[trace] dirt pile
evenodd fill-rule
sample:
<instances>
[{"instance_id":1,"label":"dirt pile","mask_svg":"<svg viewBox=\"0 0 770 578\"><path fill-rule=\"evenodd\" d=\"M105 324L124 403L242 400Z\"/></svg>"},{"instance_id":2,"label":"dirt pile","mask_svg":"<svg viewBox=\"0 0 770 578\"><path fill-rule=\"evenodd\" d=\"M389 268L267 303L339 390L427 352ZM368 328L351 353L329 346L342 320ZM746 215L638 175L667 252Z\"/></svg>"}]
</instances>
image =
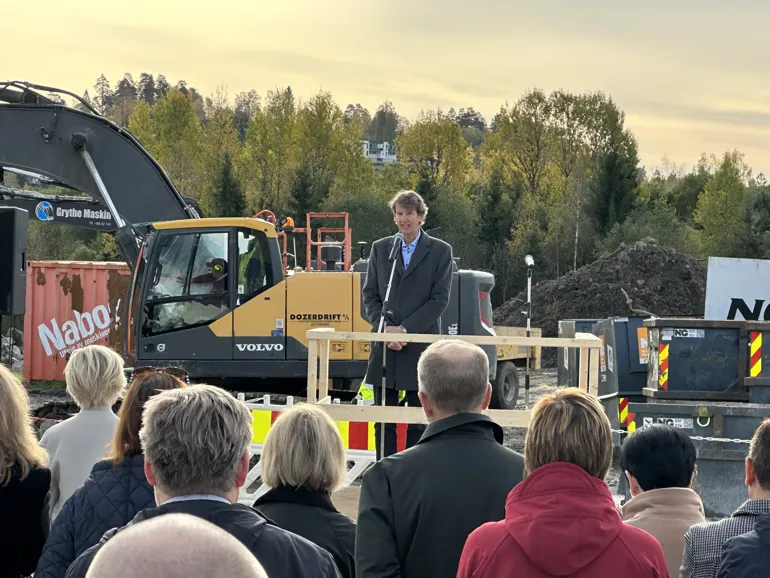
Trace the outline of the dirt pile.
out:
<instances>
[{"instance_id":1,"label":"dirt pile","mask_svg":"<svg viewBox=\"0 0 770 578\"><path fill-rule=\"evenodd\" d=\"M612 253L603 255L596 261L557 279L537 283L532 289L532 326L542 328L544 336L557 337L559 320L637 315L631 309L623 292L627 293L634 309L646 311L660 317L683 316L703 316L705 307L707 264L670 248L660 246L654 239L645 239L629 246L622 245ZM495 325L526 326L526 315L521 312L525 309L526 295L526 290L495 310L493 316Z\"/></svg>"}]
</instances>

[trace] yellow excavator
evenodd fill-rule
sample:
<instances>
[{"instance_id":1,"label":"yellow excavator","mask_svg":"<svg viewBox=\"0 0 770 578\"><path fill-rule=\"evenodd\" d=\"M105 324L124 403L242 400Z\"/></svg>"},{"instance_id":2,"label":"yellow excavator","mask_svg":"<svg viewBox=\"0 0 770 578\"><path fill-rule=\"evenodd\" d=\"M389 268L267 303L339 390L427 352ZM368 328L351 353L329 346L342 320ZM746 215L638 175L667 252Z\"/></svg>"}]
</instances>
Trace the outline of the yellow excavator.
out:
<instances>
[{"instance_id":1,"label":"yellow excavator","mask_svg":"<svg viewBox=\"0 0 770 578\"><path fill-rule=\"evenodd\" d=\"M361 304L361 287L366 274L366 258L351 264L351 232L346 213L318 213L306 215L303 228L266 210L252 218L201 218L200 207L180 194L159 164L128 131L100 115L77 95L51 87L11 81L0 84L0 205L26 209L32 220L94 228L114 234L120 251L132 272L123 332L124 357L135 366L177 366L185 368L192 379L250 381L250 389L262 389L254 380L305 380L307 367L307 329L327 326L344 331L371 331ZM495 279L489 272L455 269L449 306L442 318L443 334L494 335L490 295ZM355 391L366 374L369 342L331 342L330 378L334 389ZM514 360L524 357L489 346L490 378L495 387L494 407L513 408L518 394L518 373ZM4 172L32 175L41 182L77 191L82 196L49 196L4 185ZM44 96L43 92L67 94L81 102L86 111L71 108ZM303 266L288 246L303 237L305 248Z\"/></svg>"}]
</instances>

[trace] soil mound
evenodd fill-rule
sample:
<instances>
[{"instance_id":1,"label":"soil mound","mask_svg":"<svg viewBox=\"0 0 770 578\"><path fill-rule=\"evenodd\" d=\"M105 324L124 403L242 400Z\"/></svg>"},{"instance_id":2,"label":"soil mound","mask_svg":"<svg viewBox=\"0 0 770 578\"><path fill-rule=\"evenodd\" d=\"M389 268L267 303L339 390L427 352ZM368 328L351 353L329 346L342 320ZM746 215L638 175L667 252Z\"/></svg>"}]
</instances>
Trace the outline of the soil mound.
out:
<instances>
[{"instance_id":1,"label":"soil mound","mask_svg":"<svg viewBox=\"0 0 770 578\"><path fill-rule=\"evenodd\" d=\"M538 283L532 287L532 326L542 328L544 337L557 337L558 321L566 319L601 318L646 314L632 311L631 307L662 317L702 317L705 309L707 264L670 248L660 246L654 239L645 239L629 246L622 245L612 253L602 255L598 260L559 278ZM495 325L525 326L526 290L492 312ZM555 353L552 347L544 351L544 366L547 359L546 353ZM630 306L624 291L632 302Z\"/></svg>"}]
</instances>

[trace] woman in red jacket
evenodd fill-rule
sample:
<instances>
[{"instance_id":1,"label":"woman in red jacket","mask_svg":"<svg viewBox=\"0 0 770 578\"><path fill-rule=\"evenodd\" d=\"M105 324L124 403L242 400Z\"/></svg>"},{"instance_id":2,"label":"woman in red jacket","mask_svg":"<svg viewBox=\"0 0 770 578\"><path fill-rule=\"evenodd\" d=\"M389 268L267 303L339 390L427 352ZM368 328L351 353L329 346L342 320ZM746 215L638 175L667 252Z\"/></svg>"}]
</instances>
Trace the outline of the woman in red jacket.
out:
<instances>
[{"instance_id":1,"label":"woman in red jacket","mask_svg":"<svg viewBox=\"0 0 770 578\"><path fill-rule=\"evenodd\" d=\"M505 520L482 525L471 534L465 544L457 574L457 578L538 578L555 577L596 578L621 576L625 578L669 578L664 553L658 541L646 532L623 523L605 479L611 465L613 449L609 421L599 401L577 389L569 388L557 392L543 399L533 408L525 442L525 469L528 476L507 496Z\"/></svg>"}]
</instances>

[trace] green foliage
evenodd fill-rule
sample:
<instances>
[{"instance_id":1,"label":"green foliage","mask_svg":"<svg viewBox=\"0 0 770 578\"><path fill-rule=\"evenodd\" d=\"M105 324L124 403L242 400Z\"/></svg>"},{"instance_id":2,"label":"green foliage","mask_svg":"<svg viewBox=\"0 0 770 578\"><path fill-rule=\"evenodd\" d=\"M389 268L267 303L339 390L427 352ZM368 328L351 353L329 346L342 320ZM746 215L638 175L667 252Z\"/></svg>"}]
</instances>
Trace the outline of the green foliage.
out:
<instances>
[{"instance_id":1,"label":"green foliage","mask_svg":"<svg viewBox=\"0 0 770 578\"><path fill-rule=\"evenodd\" d=\"M600 252L611 252L618 248L622 243L631 244L646 238L653 238L661 245L672 247L684 252L690 252L693 230L677 216L676 209L662 199L649 204L644 204L634 208L622 223L615 223L609 233L600 244Z\"/></svg>"},{"instance_id":2,"label":"green foliage","mask_svg":"<svg viewBox=\"0 0 770 578\"><path fill-rule=\"evenodd\" d=\"M595 212L599 233L604 236L616 223L622 222L630 212L634 204L638 183L637 160L635 151L629 154L616 150L610 150L601 156L598 166L598 177L595 182L594 199Z\"/></svg>"},{"instance_id":3,"label":"green foliage","mask_svg":"<svg viewBox=\"0 0 770 578\"><path fill-rule=\"evenodd\" d=\"M209 206L211 216L224 217L241 217L246 216L245 198L238 181L234 176L230 152L225 152L217 180L211 194L211 200Z\"/></svg>"},{"instance_id":4,"label":"green foliage","mask_svg":"<svg viewBox=\"0 0 770 578\"><path fill-rule=\"evenodd\" d=\"M742 156L737 152L725 153L722 162L699 196L695 212L695 221L700 226L699 237L702 255L707 256L737 257L742 254L740 238L744 225L744 214L746 203L746 187L743 180L747 175L747 169L743 163Z\"/></svg>"}]
</instances>

